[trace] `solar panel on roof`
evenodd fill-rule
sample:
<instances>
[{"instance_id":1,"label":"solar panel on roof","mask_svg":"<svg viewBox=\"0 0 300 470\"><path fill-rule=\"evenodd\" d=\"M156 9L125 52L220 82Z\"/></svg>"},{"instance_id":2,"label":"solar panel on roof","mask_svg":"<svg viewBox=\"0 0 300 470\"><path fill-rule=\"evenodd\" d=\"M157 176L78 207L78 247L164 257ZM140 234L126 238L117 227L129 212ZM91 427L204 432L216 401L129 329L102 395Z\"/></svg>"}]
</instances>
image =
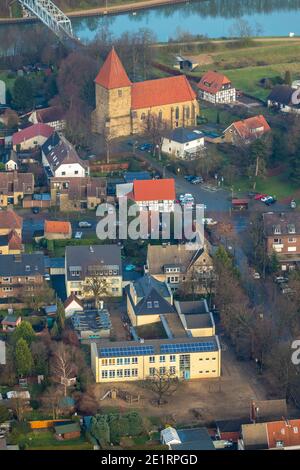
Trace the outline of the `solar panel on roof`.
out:
<instances>
[{"instance_id":1,"label":"solar panel on roof","mask_svg":"<svg viewBox=\"0 0 300 470\"><path fill-rule=\"evenodd\" d=\"M207 342L184 343L170 344L164 344L160 346L160 349L161 353L176 353L199 352L205 352L214 351L216 348L215 342L209 341Z\"/></svg>"},{"instance_id":2,"label":"solar panel on roof","mask_svg":"<svg viewBox=\"0 0 300 470\"><path fill-rule=\"evenodd\" d=\"M154 354L154 350L153 346L134 346L130 347L124 347L116 348L118 347L112 348L106 348L100 349L100 356L103 357L110 357L119 356L121 357L126 356L130 356L147 355Z\"/></svg>"}]
</instances>

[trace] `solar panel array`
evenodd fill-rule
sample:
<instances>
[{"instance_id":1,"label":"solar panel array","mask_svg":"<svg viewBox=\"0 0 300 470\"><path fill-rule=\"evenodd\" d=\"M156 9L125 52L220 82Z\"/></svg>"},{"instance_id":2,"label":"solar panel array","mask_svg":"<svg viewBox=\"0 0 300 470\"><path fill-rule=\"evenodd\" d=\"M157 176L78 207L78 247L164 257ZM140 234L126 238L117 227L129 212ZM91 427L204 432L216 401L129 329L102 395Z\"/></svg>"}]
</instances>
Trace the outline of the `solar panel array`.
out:
<instances>
[{"instance_id":1,"label":"solar panel array","mask_svg":"<svg viewBox=\"0 0 300 470\"><path fill-rule=\"evenodd\" d=\"M123 347L117 348L119 347L109 348L101 348L99 352L101 357L116 357L131 356L148 355L152 355L154 354L154 350L153 346L149 345L150 346L139 346Z\"/></svg>"},{"instance_id":2,"label":"solar panel array","mask_svg":"<svg viewBox=\"0 0 300 470\"><path fill-rule=\"evenodd\" d=\"M213 341L208 341L206 342L185 343L169 344L164 344L160 346L160 352L163 353L181 353L204 352L215 351L216 349L216 345Z\"/></svg>"}]
</instances>

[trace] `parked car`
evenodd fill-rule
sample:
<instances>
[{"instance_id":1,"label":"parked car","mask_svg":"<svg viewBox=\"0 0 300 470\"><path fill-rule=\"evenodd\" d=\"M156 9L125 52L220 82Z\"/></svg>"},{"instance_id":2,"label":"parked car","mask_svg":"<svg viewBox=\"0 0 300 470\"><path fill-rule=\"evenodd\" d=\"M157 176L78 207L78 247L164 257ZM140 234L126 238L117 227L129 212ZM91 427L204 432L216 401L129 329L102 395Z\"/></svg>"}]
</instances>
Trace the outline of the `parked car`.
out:
<instances>
[{"instance_id":1,"label":"parked car","mask_svg":"<svg viewBox=\"0 0 300 470\"><path fill-rule=\"evenodd\" d=\"M83 234L82 232L77 232L76 231L75 236L74 238L77 239L81 239Z\"/></svg>"},{"instance_id":2,"label":"parked car","mask_svg":"<svg viewBox=\"0 0 300 470\"><path fill-rule=\"evenodd\" d=\"M34 214L38 214L40 212L40 208L36 207L33 207L32 210L33 215Z\"/></svg>"},{"instance_id":3,"label":"parked car","mask_svg":"<svg viewBox=\"0 0 300 470\"><path fill-rule=\"evenodd\" d=\"M136 266L132 264L129 264L125 266L125 271L129 272L130 271L134 271L136 267Z\"/></svg>"},{"instance_id":4,"label":"parked car","mask_svg":"<svg viewBox=\"0 0 300 470\"><path fill-rule=\"evenodd\" d=\"M46 273L44 276L44 278L46 281L50 281L51 279L50 274Z\"/></svg>"},{"instance_id":5,"label":"parked car","mask_svg":"<svg viewBox=\"0 0 300 470\"><path fill-rule=\"evenodd\" d=\"M297 208L296 207L296 201L294 200L292 200L290 204L290 207L293 209Z\"/></svg>"},{"instance_id":6,"label":"parked car","mask_svg":"<svg viewBox=\"0 0 300 470\"><path fill-rule=\"evenodd\" d=\"M193 179L191 181L192 184L198 184L203 183L203 178L199 176L197 177L196 177Z\"/></svg>"},{"instance_id":7,"label":"parked car","mask_svg":"<svg viewBox=\"0 0 300 470\"><path fill-rule=\"evenodd\" d=\"M254 198L256 200L261 200L263 198L270 197L266 194L259 193L255 195Z\"/></svg>"},{"instance_id":8,"label":"parked car","mask_svg":"<svg viewBox=\"0 0 300 470\"><path fill-rule=\"evenodd\" d=\"M211 218L204 218L203 217L202 222L205 224L210 226L215 225L218 223L217 221Z\"/></svg>"},{"instance_id":9,"label":"parked car","mask_svg":"<svg viewBox=\"0 0 300 470\"><path fill-rule=\"evenodd\" d=\"M81 228L88 228L92 227L92 224L90 222L84 221L82 221L78 223L78 227Z\"/></svg>"},{"instance_id":10,"label":"parked car","mask_svg":"<svg viewBox=\"0 0 300 470\"><path fill-rule=\"evenodd\" d=\"M261 278L260 273L255 271L254 271L252 275L253 279L256 279L257 280Z\"/></svg>"},{"instance_id":11,"label":"parked car","mask_svg":"<svg viewBox=\"0 0 300 470\"><path fill-rule=\"evenodd\" d=\"M148 143L143 143L145 144L140 145L139 150L142 151L150 151L152 148L152 144Z\"/></svg>"},{"instance_id":12,"label":"parked car","mask_svg":"<svg viewBox=\"0 0 300 470\"><path fill-rule=\"evenodd\" d=\"M274 278L274 282L278 284L288 283L286 282L288 282L288 278L287 278L283 276L277 276Z\"/></svg>"},{"instance_id":13,"label":"parked car","mask_svg":"<svg viewBox=\"0 0 300 470\"><path fill-rule=\"evenodd\" d=\"M187 175L183 177L189 182L190 182L196 177L193 175Z\"/></svg>"},{"instance_id":14,"label":"parked car","mask_svg":"<svg viewBox=\"0 0 300 470\"><path fill-rule=\"evenodd\" d=\"M268 198L266 198L268 199L264 201L267 206L268 204L268 206L273 204L276 203L276 198L275 198L271 196Z\"/></svg>"}]
</instances>

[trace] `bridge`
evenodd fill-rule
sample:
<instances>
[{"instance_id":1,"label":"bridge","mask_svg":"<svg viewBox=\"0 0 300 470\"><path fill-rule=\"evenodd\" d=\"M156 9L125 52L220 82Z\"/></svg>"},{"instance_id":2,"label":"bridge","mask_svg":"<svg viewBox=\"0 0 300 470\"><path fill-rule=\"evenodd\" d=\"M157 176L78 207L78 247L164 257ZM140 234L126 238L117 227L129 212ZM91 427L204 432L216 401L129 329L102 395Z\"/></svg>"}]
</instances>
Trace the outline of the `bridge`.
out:
<instances>
[{"instance_id":1,"label":"bridge","mask_svg":"<svg viewBox=\"0 0 300 470\"><path fill-rule=\"evenodd\" d=\"M63 41L71 39L72 40L77 41L73 33L72 25L70 19L50 0L18 0L21 5L30 12L34 15L54 33L59 39Z\"/></svg>"}]
</instances>

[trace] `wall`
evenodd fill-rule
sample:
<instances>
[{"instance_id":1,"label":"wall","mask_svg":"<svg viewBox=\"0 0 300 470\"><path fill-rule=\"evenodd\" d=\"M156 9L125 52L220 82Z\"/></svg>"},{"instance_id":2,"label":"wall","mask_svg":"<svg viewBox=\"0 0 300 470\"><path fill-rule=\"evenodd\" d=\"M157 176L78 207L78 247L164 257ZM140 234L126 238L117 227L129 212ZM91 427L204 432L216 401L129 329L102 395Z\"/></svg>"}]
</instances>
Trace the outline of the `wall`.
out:
<instances>
[{"instance_id":1,"label":"wall","mask_svg":"<svg viewBox=\"0 0 300 470\"><path fill-rule=\"evenodd\" d=\"M86 172L85 168L78 163L73 163L75 164L63 164L59 166L57 170L55 170L55 177L84 177L86 176Z\"/></svg>"}]
</instances>

